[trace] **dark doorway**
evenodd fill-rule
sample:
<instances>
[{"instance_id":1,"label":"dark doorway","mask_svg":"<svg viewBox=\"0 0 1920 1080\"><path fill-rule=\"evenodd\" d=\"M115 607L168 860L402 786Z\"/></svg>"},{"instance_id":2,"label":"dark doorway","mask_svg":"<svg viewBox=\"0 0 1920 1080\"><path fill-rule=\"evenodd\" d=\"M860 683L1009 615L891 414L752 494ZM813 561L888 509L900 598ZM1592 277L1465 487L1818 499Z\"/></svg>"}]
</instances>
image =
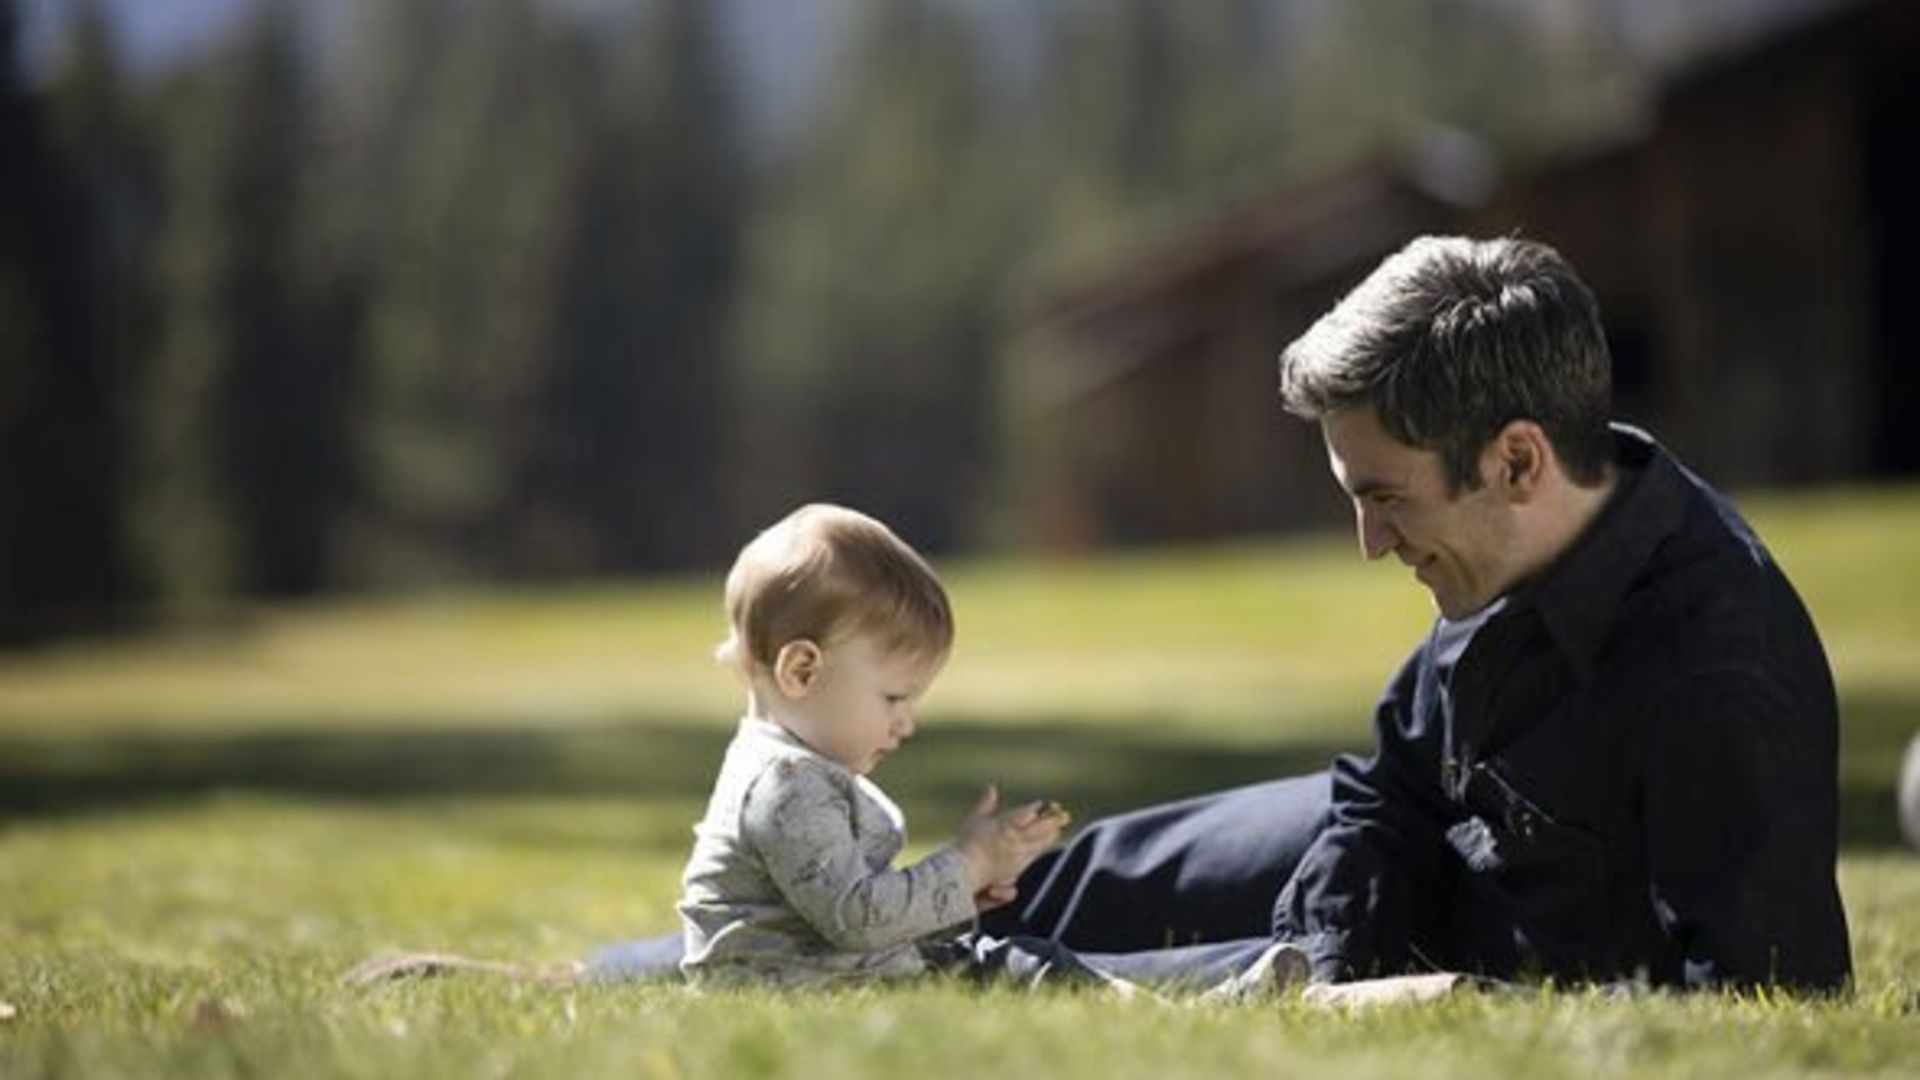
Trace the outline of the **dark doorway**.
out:
<instances>
[{"instance_id":1,"label":"dark doorway","mask_svg":"<svg viewBox=\"0 0 1920 1080\"><path fill-rule=\"evenodd\" d=\"M1865 78L1867 221L1874 285L1872 466L1877 473L1920 473L1920 291L1920 146L1914 119L1920 115L1920 66L1915 57L1920 38L1920 21L1909 8L1903 17L1896 4L1883 8L1892 33L1876 34L1878 48Z\"/></svg>"}]
</instances>

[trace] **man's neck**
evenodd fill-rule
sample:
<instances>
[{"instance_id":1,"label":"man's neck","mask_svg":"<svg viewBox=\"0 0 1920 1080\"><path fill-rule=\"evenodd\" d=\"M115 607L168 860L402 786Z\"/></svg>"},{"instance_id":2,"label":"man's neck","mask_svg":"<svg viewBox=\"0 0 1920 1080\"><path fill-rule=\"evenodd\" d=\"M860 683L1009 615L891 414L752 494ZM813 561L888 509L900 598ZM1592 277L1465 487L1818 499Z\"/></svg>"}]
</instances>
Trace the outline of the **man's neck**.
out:
<instances>
[{"instance_id":1,"label":"man's neck","mask_svg":"<svg viewBox=\"0 0 1920 1080\"><path fill-rule=\"evenodd\" d=\"M1556 564L1581 541L1604 512L1619 484L1619 471L1609 463L1600 482L1591 488L1568 482L1557 495L1558 503L1550 517L1551 527L1542 538L1540 554L1531 577L1536 577Z\"/></svg>"},{"instance_id":2,"label":"man's neck","mask_svg":"<svg viewBox=\"0 0 1920 1080\"><path fill-rule=\"evenodd\" d=\"M1539 528L1525 543L1526 552L1517 565L1518 572L1509 586L1499 594L1508 596L1539 581L1580 542L1605 510L1618 485L1618 470L1610 465L1598 485L1587 487L1563 480L1537 509Z\"/></svg>"}]
</instances>

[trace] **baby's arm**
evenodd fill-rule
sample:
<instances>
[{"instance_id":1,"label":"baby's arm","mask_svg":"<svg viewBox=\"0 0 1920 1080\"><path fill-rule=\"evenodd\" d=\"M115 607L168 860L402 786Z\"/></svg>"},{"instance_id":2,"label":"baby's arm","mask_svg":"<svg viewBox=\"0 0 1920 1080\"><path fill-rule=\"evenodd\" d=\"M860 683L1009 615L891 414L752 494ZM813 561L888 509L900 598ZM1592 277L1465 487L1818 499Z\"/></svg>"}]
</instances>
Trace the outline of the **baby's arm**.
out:
<instances>
[{"instance_id":1,"label":"baby's arm","mask_svg":"<svg viewBox=\"0 0 1920 1080\"><path fill-rule=\"evenodd\" d=\"M774 764L753 783L742 808L741 828L792 909L836 948L851 952L871 952L908 942L971 920L975 913L973 898L976 887L963 854L947 847L906 868L875 871L865 859L853 831L852 793L821 768L790 761Z\"/></svg>"}]
</instances>

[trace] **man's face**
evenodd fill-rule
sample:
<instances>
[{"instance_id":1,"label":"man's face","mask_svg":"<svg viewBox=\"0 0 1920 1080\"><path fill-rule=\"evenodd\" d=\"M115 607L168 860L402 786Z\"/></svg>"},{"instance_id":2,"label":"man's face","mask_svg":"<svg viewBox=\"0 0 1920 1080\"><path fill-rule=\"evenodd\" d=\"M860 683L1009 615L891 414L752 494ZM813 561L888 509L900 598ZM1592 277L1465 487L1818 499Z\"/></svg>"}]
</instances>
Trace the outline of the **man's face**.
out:
<instances>
[{"instance_id":1,"label":"man's face","mask_svg":"<svg viewBox=\"0 0 1920 1080\"><path fill-rule=\"evenodd\" d=\"M1385 432L1372 407L1361 405L1327 414L1320 421L1333 475L1353 501L1362 551L1369 560L1395 554L1430 591L1442 616L1455 620L1481 610L1515 583L1517 558L1514 514L1499 485L1486 482L1496 463L1483 457L1481 487L1451 494L1439 453L1406 445Z\"/></svg>"}]
</instances>

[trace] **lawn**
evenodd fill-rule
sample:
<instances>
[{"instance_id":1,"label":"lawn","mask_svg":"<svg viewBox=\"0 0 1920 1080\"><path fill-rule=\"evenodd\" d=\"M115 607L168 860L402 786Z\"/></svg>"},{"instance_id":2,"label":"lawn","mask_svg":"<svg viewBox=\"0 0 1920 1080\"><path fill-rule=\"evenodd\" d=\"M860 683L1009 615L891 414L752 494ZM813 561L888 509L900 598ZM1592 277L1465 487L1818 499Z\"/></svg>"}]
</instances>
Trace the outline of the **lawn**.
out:
<instances>
[{"instance_id":1,"label":"lawn","mask_svg":"<svg viewBox=\"0 0 1920 1080\"><path fill-rule=\"evenodd\" d=\"M0 658L0 1076L273 1075L1101 1075L1616 1073L1911 1072L1920 1061L1920 860L1899 847L1891 803L1900 751L1920 721L1920 576L1908 549L1920 529L1920 490L1880 489L1755 498L1747 506L1804 593L1827 638L1843 695L1843 889L1853 927L1858 989L1842 1002L1715 996L1603 999L1576 992L1475 998L1365 1015L1325 1015L1291 1003L1182 1009L1063 993L1029 996L937 986L786 997L756 993L697 996L675 987L543 989L467 979L352 991L337 976L367 954L398 947L444 948L535 960L567 959L603 942L669 928L678 864L738 703L735 687L708 659L719 634L717 576L619 586L273 607L191 632L75 644ZM923 711L922 735L876 777L904 803L922 845L938 842L982 782L1067 802L1080 816L1322 765L1333 752L1365 745L1370 699L1426 622L1427 603L1398 566L1363 566L1342 538L1124 554L1072 562L978 561L947 566L961 628L955 656Z\"/></svg>"}]
</instances>

